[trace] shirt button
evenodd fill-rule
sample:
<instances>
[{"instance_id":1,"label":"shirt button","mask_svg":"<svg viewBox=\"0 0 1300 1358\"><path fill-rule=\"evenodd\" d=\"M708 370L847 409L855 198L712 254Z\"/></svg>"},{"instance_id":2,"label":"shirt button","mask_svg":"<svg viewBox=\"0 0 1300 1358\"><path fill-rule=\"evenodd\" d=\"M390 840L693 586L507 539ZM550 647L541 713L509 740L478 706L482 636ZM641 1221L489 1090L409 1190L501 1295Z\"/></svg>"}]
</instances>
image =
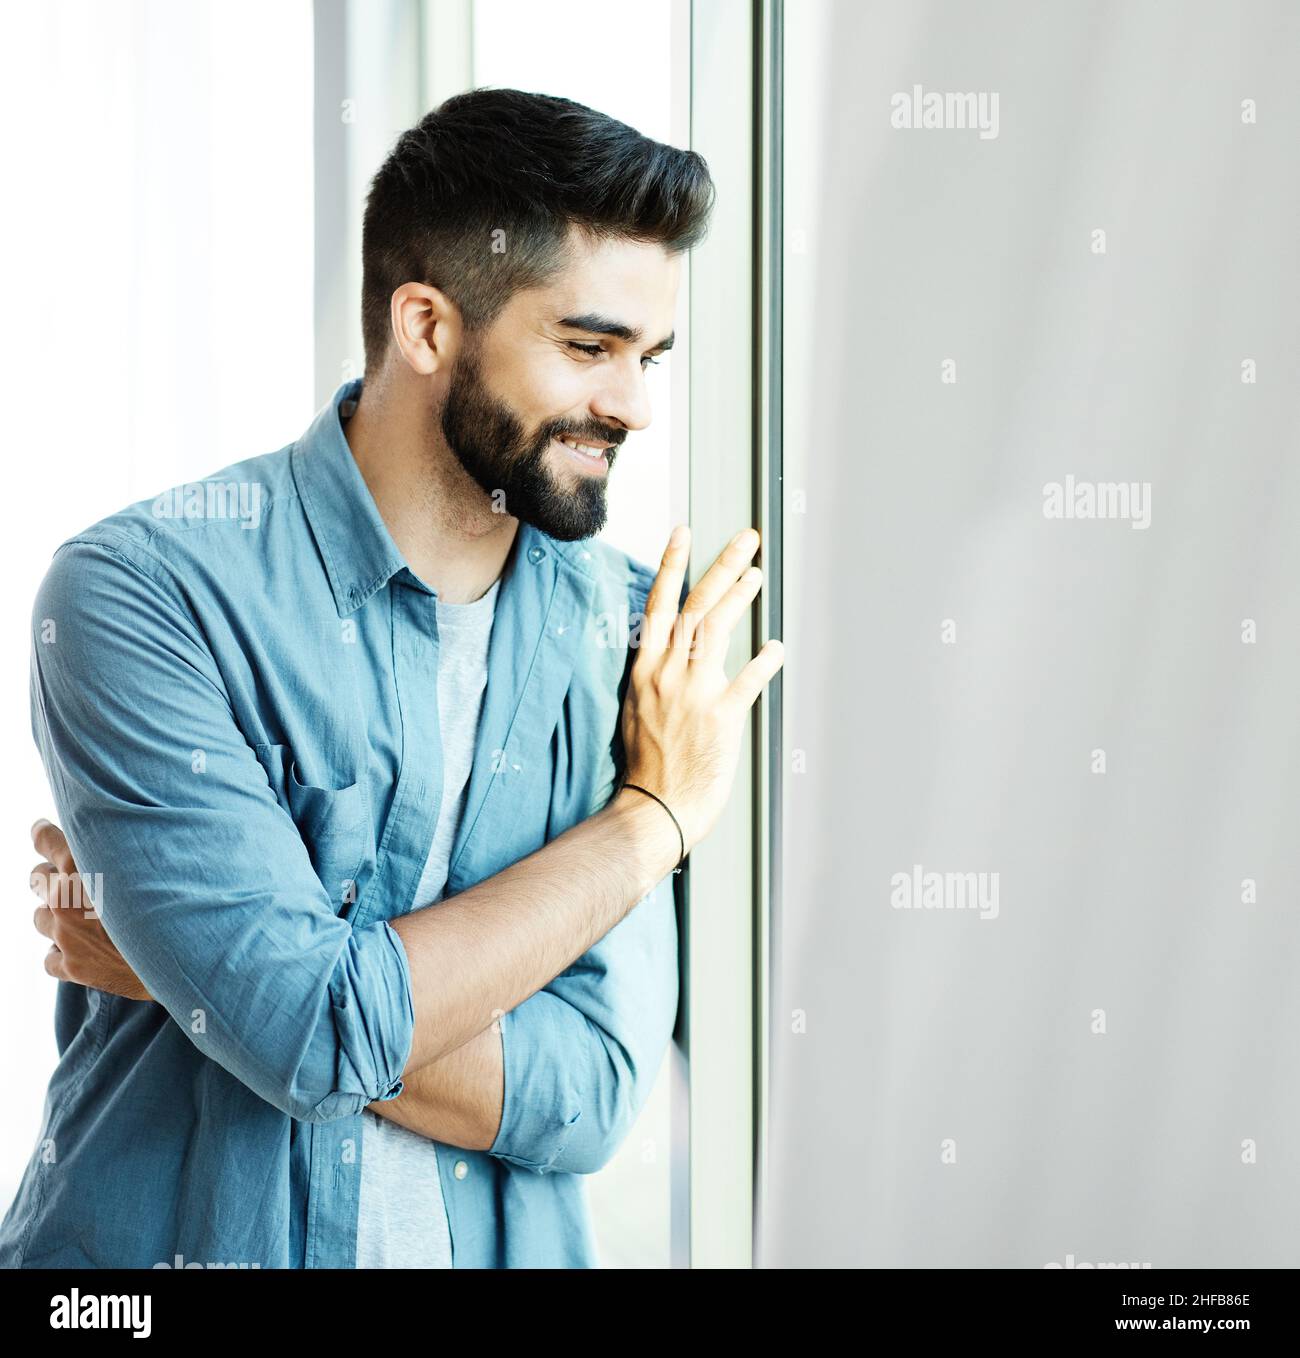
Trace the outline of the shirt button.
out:
<instances>
[{"instance_id":1,"label":"shirt button","mask_svg":"<svg viewBox=\"0 0 1300 1358\"><path fill-rule=\"evenodd\" d=\"M457 1180L461 1180L465 1179L469 1171L468 1163L463 1160L458 1160L455 1164L453 1170L454 1175Z\"/></svg>"},{"instance_id":2,"label":"shirt button","mask_svg":"<svg viewBox=\"0 0 1300 1358\"><path fill-rule=\"evenodd\" d=\"M534 546L530 548L527 554L530 561L534 564L540 563L545 557L545 552L542 548Z\"/></svg>"}]
</instances>

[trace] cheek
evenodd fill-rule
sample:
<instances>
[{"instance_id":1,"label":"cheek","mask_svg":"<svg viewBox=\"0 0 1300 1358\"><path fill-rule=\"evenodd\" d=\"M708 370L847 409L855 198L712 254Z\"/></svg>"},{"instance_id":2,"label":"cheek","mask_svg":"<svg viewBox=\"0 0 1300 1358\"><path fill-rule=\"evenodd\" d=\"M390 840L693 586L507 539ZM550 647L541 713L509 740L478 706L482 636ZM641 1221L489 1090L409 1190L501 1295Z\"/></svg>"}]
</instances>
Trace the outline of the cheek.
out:
<instances>
[{"instance_id":1,"label":"cheek","mask_svg":"<svg viewBox=\"0 0 1300 1358\"><path fill-rule=\"evenodd\" d=\"M590 376L579 363L561 354L553 360L534 368L520 388L517 407L533 428L552 421L571 418L585 410L589 398Z\"/></svg>"}]
</instances>

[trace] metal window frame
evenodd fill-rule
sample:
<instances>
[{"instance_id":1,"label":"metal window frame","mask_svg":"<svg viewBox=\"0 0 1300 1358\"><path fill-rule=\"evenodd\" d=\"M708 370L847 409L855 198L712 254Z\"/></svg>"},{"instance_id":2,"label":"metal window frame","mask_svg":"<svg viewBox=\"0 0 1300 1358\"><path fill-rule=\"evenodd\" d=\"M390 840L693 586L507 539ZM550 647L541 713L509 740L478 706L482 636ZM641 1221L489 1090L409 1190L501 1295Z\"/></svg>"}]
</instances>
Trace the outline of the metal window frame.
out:
<instances>
[{"instance_id":1,"label":"metal window frame","mask_svg":"<svg viewBox=\"0 0 1300 1358\"><path fill-rule=\"evenodd\" d=\"M762 248L757 270L760 328L756 355L761 419L756 460L755 491L764 546L765 584L761 622L762 638L783 636L783 365L784 137L784 31L783 0L761 4L761 44L757 55L762 81L756 108L757 148L762 177L758 208L758 233ZM755 1152L754 1266L762 1266L763 1206L767 1199L770 1047L775 989L775 962L780 953L782 861L782 675L778 671L759 712L761 781L756 807L756 850L762 873L755 914L757 945L754 1009L756 1040L754 1124Z\"/></svg>"}]
</instances>

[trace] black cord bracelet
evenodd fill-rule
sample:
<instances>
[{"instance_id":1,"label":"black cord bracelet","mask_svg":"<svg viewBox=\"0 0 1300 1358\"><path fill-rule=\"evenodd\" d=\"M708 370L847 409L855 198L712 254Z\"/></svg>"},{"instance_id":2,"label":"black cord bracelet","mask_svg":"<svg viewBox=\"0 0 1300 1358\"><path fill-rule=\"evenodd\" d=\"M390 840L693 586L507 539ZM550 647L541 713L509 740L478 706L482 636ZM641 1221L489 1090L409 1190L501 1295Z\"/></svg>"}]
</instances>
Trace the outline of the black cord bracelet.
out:
<instances>
[{"instance_id":1,"label":"black cord bracelet","mask_svg":"<svg viewBox=\"0 0 1300 1358\"><path fill-rule=\"evenodd\" d=\"M684 835L675 815L665 802L655 794L647 789L638 785L625 782L621 786L642 793L660 804L669 816L678 832L681 849L678 865L673 869L674 873L680 872L686 855Z\"/></svg>"}]
</instances>

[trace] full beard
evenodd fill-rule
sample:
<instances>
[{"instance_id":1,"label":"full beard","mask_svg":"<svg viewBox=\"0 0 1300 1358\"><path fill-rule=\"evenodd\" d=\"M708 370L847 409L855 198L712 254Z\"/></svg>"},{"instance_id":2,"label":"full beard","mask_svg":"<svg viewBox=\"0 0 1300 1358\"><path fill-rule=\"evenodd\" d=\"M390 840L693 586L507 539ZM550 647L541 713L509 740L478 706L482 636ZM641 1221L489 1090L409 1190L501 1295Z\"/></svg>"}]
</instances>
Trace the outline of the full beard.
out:
<instances>
[{"instance_id":1,"label":"full beard","mask_svg":"<svg viewBox=\"0 0 1300 1358\"><path fill-rule=\"evenodd\" d=\"M476 353L469 349L458 358L441 414L441 430L450 450L478 485L491 496L494 511L509 514L558 540L571 541L592 537L604 527L607 511L604 478L585 477L574 487L561 486L545 463L551 440L569 432L563 425L548 422L531 439L509 407L486 391ZM611 465L617 449L611 447L606 456Z\"/></svg>"}]
</instances>

